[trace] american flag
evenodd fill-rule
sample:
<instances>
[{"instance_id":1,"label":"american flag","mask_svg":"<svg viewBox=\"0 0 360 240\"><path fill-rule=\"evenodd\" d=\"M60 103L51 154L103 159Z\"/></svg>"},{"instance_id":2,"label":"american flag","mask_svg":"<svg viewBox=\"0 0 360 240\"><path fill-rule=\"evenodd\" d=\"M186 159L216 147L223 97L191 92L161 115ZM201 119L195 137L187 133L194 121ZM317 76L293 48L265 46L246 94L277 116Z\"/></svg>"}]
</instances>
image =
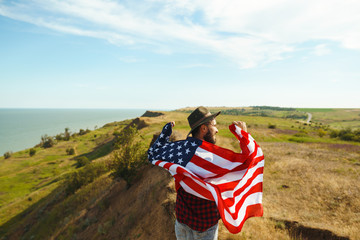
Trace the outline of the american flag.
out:
<instances>
[{"instance_id":1,"label":"american flag","mask_svg":"<svg viewBox=\"0 0 360 240\"><path fill-rule=\"evenodd\" d=\"M191 137L184 140L173 142L169 141L172 130L172 125L168 122L164 127L160 135L148 151L148 157L150 162L169 171L174 178L177 186L181 186L185 191L198 197L214 201L216 202L221 217L224 224L231 233L236 233L240 232L246 219L250 217L259 216L263 216L262 197L262 187L263 179L264 157L261 149L250 134L233 124L229 126L230 130L240 142L241 153L236 153L230 150L214 145L214 144Z\"/></svg>"}]
</instances>

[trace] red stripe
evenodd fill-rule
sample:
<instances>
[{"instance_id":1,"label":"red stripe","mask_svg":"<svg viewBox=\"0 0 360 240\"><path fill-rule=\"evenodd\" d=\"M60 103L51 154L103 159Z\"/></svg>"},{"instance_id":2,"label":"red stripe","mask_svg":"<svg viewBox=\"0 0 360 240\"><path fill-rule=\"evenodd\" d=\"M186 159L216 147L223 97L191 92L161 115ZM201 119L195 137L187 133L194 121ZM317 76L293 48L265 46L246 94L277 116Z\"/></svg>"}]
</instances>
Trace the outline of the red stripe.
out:
<instances>
[{"instance_id":1,"label":"red stripe","mask_svg":"<svg viewBox=\"0 0 360 240\"><path fill-rule=\"evenodd\" d=\"M168 170L169 170L169 168L174 164L172 163L166 162L163 167L164 168Z\"/></svg>"},{"instance_id":2,"label":"red stripe","mask_svg":"<svg viewBox=\"0 0 360 240\"><path fill-rule=\"evenodd\" d=\"M176 169L176 173L178 174L185 175L185 173L189 174L186 176L183 177L189 177L187 176L190 175L190 177L199 181L203 182L204 181L197 176L189 172L185 169L183 167L179 167Z\"/></svg>"},{"instance_id":3,"label":"red stripe","mask_svg":"<svg viewBox=\"0 0 360 240\"><path fill-rule=\"evenodd\" d=\"M234 181L221 184L217 184L218 189L219 187L220 192L224 192L226 191L233 190L238 184L240 180L241 179Z\"/></svg>"},{"instance_id":4,"label":"red stripe","mask_svg":"<svg viewBox=\"0 0 360 240\"><path fill-rule=\"evenodd\" d=\"M250 160L248 161L247 161L241 165L240 165L237 167L231 170L230 172L240 171L244 170L248 168L251 162ZM222 173L224 174L218 174L216 177L216 178L220 178L224 176L224 175L228 173Z\"/></svg>"},{"instance_id":5,"label":"red stripe","mask_svg":"<svg viewBox=\"0 0 360 240\"><path fill-rule=\"evenodd\" d=\"M233 193L234 197L235 197L241 194L246 188L250 186L253 181L258 175L263 173L263 168L259 169L256 170L251 178L249 178L247 182L241 188L237 190ZM225 200L227 206L232 206L234 203L234 199L232 198ZM245 197L244 195L243 198Z\"/></svg>"},{"instance_id":6,"label":"red stripe","mask_svg":"<svg viewBox=\"0 0 360 240\"><path fill-rule=\"evenodd\" d=\"M223 148L208 142L204 141L200 147L205 150L213 153L229 161L234 162L238 162L242 163L246 160L246 156L242 155L244 154L237 153L228 149Z\"/></svg>"},{"instance_id":7,"label":"red stripe","mask_svg":"<svg viewBox=\"0 0 360 240\"><path fill-rule=\"evenodd\" d=\"M215 201L211 193L208 189L203 187L196 182L191 178L187 177L189 178L184 178L182 181L187 185L194 191L198 193L200 195L209 200Z\"/></svg>"},{"instance_id":8,"label":"red stripe","mask_svg":"<svg viewBox=\"0 0 360 240\"><path fill-rule=\"evenodd\" d=\"M212 163L196 155L194 155L191 160L191 164L192 163L208 171L218 175L219 174L225 174L231 171L229 169L225 169L220 167L219 166Z\"/></svg>"},{"instance_id":9,"label":"red stripe","mask_svg":"<svg viewBox=\"0 0 360 240\"><path fill-rule=\"evenodd\" d=\"M229 223L225 220L223 220L223 222L224 224L231 233L235 234L240 232L246 220L251 217L259 217L263 216L263 207L261 203L257 204L251 205L246 208L246 212L244 217L239 226L237 227L234 226Z\"/></svg>"},{"instance_id":10,"label":"red stripe","mask_svg":"<svg viewBox=\"0 0 360 240\"><path fill-rule=\"evenodd\" d=\"M235 214L231 214L227 205L224 206L224 201L219 201L218 204L219 212L221 216L222 220L224 224L231 233L237 233L241 231L243 224L247 218L254 216L262 216L263 211L262 210L262 204L255 204L251 205L246 208L246 212L243 219L241 221L240 225L237 227L234 226L225 219L224 211L224 207L225 207L228 212L234 219L236 218L240 208L243 203L248 196L254 193L258 192L262 192L262 183L260 183L256 185L247 193L245 195L236 205L235 210ZM256 207L251 207L251 206L255 206Z\"/></svg>"},{"instance_id":11,"label":"red stripe","mask_svg":"<svg viewBox=\"0 0 360 240\"><path fill-rule=\"evenodd\" d=\"M249 186L250 186L253 181L258 175L263 173L263 167L262 167L258 169L254 172L254 173L252 177L248 179L248 181L239 189L234 192L233 195L235 197L239 195ZM234 198L229 198L223 201L227 202L225 204L228 206L232 206L234 203ZM233 189L237 186L235 186L231 189Z\"/></svg>"},{"instance_id":12,"label":"red stripe","mask_svg":"<svg viewBox=\"0 0 360 240\"><path fill-rule=\"evenodd\" d=\"M249 190L239 201L235 202L235 214L232 214L229 212L232 216L234 219L236 216L236 215L239 211L239 210L248 196L254 193L258 192L262 192L262 182L255 184L250 190L249 188Z\"/></svg>"}]
</instances>

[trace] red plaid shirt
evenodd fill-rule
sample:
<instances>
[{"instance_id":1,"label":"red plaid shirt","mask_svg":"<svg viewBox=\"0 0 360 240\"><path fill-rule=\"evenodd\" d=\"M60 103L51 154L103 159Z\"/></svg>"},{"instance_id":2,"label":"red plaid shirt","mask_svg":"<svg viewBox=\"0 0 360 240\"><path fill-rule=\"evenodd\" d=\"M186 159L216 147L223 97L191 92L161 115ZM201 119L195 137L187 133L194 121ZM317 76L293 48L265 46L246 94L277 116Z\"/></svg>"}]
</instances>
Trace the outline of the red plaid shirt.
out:
<instances>
[{"instance_id":1,"label":"red plaid shirt","mask_svg":"<svg viewBox=\"0 0 360 240\"><path fill-rule=\"evenodd\" d=\"M213 226L217 223L220 218L219 212L215 202L197 197L184 191L185 190L181 187L177 189L176 212L176 217L179 222L185 224L194 230L202 232Z\"/></svg>"}]
</instances>

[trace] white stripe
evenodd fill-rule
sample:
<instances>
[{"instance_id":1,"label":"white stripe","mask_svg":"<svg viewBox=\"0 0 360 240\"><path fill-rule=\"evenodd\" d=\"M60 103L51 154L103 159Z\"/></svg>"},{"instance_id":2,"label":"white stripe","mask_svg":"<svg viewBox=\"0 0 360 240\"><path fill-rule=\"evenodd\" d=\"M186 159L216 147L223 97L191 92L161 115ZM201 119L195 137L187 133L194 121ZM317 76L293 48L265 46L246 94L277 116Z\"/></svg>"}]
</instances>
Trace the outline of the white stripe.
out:
<instances>
[{"instance_id":1,"label":"white stripe","mask_svg":"<svg viewBox=\"0 0 360 240\"><path fill-rule=\"evenodd\" d=\"M237 135L241 138L243 137L241 133L241 128L236 125L235 126L235 131Z\"/></svg>"},{"instance_id":2,"label":"white stripe","mask_svg":"<svg viewBox=\"0 0 360 240\"><path fill-rule=\"evenodd\" d=\"M263 167L264 165L264 160L263 160L258 163L253 168L249 169L245 176L240 180L237 186L233 189L229 191L225 191L221 193L222 197L224 200L228 198L232 198L234 197L233 194L235 191L243 187L247 182L253 175L255 171L259 168ZM260 174L261 176L263 175L261 174ZM236 203L236 200L235 201Z\"/></svg>"},{"instance_id":3,"label":"white stripe","mask_svg":"<svg viewBox=\"0 0 360 240\"><path fill-rule=\"evenodd\" d=\"M176 164L172 164L169 169L169 171L173 177L176 173L177 175L177 169L180 168L184 170L185 172L184 171L183 175L190 178L194 181L199 185L203 187L203 188L207 188L206 184L203 182L195 178L198 177L189 170L180 165Z\"/></svg>"},{"instance_id":4,"label":"white stripe","mask_svg":"<svg viewBox=\"0 0 360 240\"><path fill-rule=\"evenodd\" d=\"M245 216L246 210L247 207L252 205L262 203L262 192L258 192L248 196L239 210L238 214L235 219L234 219L231 214L224 209L225 220L235 227L238 227L243 221Z\"/></svg>"},{"instance_id":5,"label":"white stripe","mask_svg":"<svg viewBox=\"0 0 360 240\"><path fill-rule=\"evenodd\" d=\"M202 178L208 178L213 177L217 175L216 173L213 173L202 168L198 166L190 161L186 166L186 168L190 170Z\"/></svg>"},{"instance_id":6,"label":"white stripe","mask_svg":"<svg viewBox=\"0 0 360 240\"><path fill-rule=\"evenodd\" d=\"M218 155L206 150L199 147L194 154L201 158L218 166L225 169L231 170L239 166L240 165L242 165L242 163L238 162L233 162L221 157L221 156Z\"/></svg>"},{"instance_id":7,"label":"white stripe","mask_svg":"<svg viewBox=\"0 0 360 240\"><path fill-rule=\"evenodd\" d=\"M164 168L164 165L169 162L159 160L161 161L158 166L159 166L163 168Z\"/></svg>"},{"instance_id":8,"label":"white stripe","mask_svg":"<svg viewBox=\"0 0 360 240\"><path fill-rule=\"evenodd\" d=\"M236 196L234 200L234 204L230 207L229 208L229 209L231 213L235 213L235 209L237 205L241 200L246 193L247 195L247 193L252 187L261 182L263 182L263 174L260 174L256 177L255 177L249 186L237 196ZM224 199L223 196L222 198Z\"/></svg>"},{"instance_id":9,"label":"white stripe","mask_svg":"<svg viewBox=\"0 0 360 240\"><path fill-rule=\"evenodd\" d=\"M255 157L255 158L263 156L263 153L261 148L259 146L257 149L257 153Z\"/></svg>"},{"instance_id":10,"label":"white stripe","mask_svg":"<svg viewBox=\"0 0 360 240\"><path fill-rule=\"evenodd\" d=\"M248 150L249 148L250 154L248 155L250 155L254 152L255 148L255 144L254 141L250 141L248 145L247 146Z\"/></svg>"},{"instance_id":11,"label":"white stripe","mask_svg":"<svg viewBox=\"0 0 360 240\"><path fill-rule=\"evenodd\" d=\"M259 162L258 161L257 165L249 169L248 170L248 171L243 178L239 183L234 189L234 191L235 191L241 188L245 185L249 178L251 178L256 170L259 168L260 168L264 166L264 160L263 160Z\"/></svg>"},{"instance_id":12,"label":"white stripe","mask_svg":"<svg viewBox=\"0 0 360 240\"><path fill-rule=\"evenodd\" d=\"M204 188L206 188L204 189L208 188L206 183L204 182L202 182L194 178L191 179L193 180L198 184Z\"/></svg>"},{"instance_id":13,"label":"white stripe","mask_svg":"<svg viewBox=\"0 0 360 240\"><path fill-rule=\"evenodd\" d=\"M253 137L249 134L248 135L249 141L255 142L253 141L255 141Z\"/></svg>"},{"instance_id":14,"label":"white stripe","mask_svg":"<svg viewBox=\"0 0 360 240\"><path fill-rule=\"evenodd\" d=\"M203 180L205 181L215 185L227 183L240 180L244 175L246 173L247 169L243 169L245 170L231 172L224 175L220 177L216 178L209 178Z\"/></svg>"},{"instance_id":15,"label":"white stripe","mask_svg":"<svg viewBox=\"0 0 360 240\"><path fill-rule=\"evenodd\" d=\"M218 199L217 194L214 188L214 186L213 188L210 184L206 183L205 183L208 189L211 193L214 198L216 204L218 207Z\"/></svg>"},{"instance_id":16,"label":"white stripe","mask_svg":"<svg viewBox=\"0 0 360 240\"><path fill-rule=\"evenodd\" d=\"M199 192L194 191L192 188L182 181L181 180L180 184L186 192L187 192L198 197L205 199L208 199L206 198L198 193Z\"/></svg>"}]
</instances>

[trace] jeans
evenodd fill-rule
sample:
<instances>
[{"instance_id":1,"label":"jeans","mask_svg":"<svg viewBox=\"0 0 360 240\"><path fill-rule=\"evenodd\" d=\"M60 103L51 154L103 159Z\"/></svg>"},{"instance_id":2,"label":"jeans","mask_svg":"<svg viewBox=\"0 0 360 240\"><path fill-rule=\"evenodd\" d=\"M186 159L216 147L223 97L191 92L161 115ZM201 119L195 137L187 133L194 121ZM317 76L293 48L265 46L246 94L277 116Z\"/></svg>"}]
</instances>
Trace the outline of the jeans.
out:
<instances>
[{"instance_id":1,"label":"jeans","mask_svg":"<svg viewBox=\"0 0 360 240\"><path fill-rule=\"evenodd\" d=\"M218 223L210 228L203 232L200 232L192 229L186 225L182 223L181 223L176 220L175 225L175 231L177 240L217 240L218 238Z\"/></svg>"}]
</instances>

